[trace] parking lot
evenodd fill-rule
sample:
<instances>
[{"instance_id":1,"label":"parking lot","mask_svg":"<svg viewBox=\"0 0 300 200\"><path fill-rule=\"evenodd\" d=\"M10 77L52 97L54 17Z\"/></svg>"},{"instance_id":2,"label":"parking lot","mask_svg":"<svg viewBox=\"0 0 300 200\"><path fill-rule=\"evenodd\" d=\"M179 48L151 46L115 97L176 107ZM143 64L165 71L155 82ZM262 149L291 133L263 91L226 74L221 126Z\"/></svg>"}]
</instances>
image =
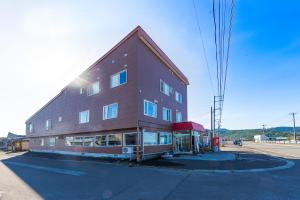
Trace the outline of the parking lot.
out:
<instances>
[{"instance_id":1,"label":"parking lot","mask_svg":"<svg viewBox=\"0 0 300 200\"><path fill-rule=\"evenodd\" d=\"M30 154L10 154L0 153L0 192L1 200L12 199L131 199L228 199L299 199L300 193L300 177L299 158L295 157L291 158L287 156L295 165L289 168L271 171L245 172L232 171L228 170L224 173L212 170L204 171L189 169L176 169L167 167L153 166L142 166L128 165L128 163L107 162L85 159L69 159L61 157L49 156L34 156ZM256 149L252 156L259 158L265 156L259 146L251 145L250 149ZM233 147L229 150L238 152L246 151L248 145L245 147ZM278 156L273 153L274 159ZM285 158L282 154L279 158Z\"/></svg>"}]
</instances>

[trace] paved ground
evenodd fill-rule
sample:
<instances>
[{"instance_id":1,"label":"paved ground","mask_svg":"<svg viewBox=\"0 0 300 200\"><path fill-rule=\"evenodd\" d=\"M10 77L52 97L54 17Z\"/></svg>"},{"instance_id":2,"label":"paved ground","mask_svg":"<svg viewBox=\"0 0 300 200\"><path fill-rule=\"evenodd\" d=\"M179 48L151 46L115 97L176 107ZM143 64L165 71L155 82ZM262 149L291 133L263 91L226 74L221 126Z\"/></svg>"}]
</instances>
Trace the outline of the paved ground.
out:
<instances>
[{"instance_id":1,"label":"paved ground","mask_svg":"<svg viewBox=\"0 0 300 200\"><path fill-rule=\"evenodd\" d=\"M269 199L300 199L300 157L294 156L292 160L295 162L295 166L285 170L259 172L231 173L218 173L212 172L206 173L190 170L178 170L162 168L143 167L130 167L121 162L121 164L113 163L113 164L90 160L67 160L63 158L43 157L8 154L0 154L0 200L13 199L105 199L128 199L132 200L157 199L170 199L174 200L181 199ZM244 151L249 149L233 147L229 151ZM290 153L297 155L297 150L289 150ZM250 148L264 149L264 147L251 146Z\"/></svg>"}]
</instances>

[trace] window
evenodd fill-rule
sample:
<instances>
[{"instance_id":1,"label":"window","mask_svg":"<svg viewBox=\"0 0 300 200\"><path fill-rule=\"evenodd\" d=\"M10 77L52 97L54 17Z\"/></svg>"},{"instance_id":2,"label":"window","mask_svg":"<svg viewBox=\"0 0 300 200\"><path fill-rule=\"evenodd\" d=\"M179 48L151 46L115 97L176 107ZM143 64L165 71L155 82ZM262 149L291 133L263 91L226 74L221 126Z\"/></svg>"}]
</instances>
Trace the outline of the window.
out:
<instances>
[{"instance_id":1,"label":"window","mask_svg":"<svg viewBox=\"0 0 300 200\"><path fill-rule=\"evenodd\" d=\"M153 145L157 145L158 141L156 140L158 140L157 135L157 133L153 132L143 132L143 139L144 145L148 146Z\"/></svg>"},{"instance_id":2,"label":"window","mask_svg":"<svg viewBox=\"0 0 300 200\"><path fill-rule=\"evenodd\" d=\"M62 117L60 115L58 118L58 122L62 122Z\"/></svg>"},{"instance_id":3,"label":"window","mask_svg":"<svg viewBox=\"0 0 300 200\"><path fill-rule=\"evenodd\" d=\"M172 113L171 109L170 109L163 107L163 120L168 121L172 121Z\"/></svg>"},{"instance_id":4,"label":"window","mask_svg":"<svg viewBox=\"0 0 300 200\"><path fill-rule=\"evenodd\" d=\"M100 90L99 81L95 82L91 84L87 87L87 96L91 96L96 94L100 92Z\"/></svg>"},{"instance_id":5,"label":"window","mask_svg":"<svg viewBox=\"0 0 300 200\"><path fill-rule=\"evenodd\" d=\"M127 83L127 70L123 70L123 71L117 73L111 76L111 88L113 88Z\"/></svg>"},{"instance_id":6,"label":"window","mask_svg":"<svg viewBox=\"0 0 300 200\"><path fill-rule=\"evenodd\" d=\"M160 91L165 94L169 96L170 96L171 93L173 93L173 88L171 87L162 80L160 80Z\"/></svg>"},{"instance_id":7,"label":"window","mask_svg":"<svg viewBox=\"0 0 300 200\"><path fill-rule=\"evenodd\" d=\"M44 146L45 145L44 140L44 138L41 138L40 142L40 146Z\"/></svg>"},{"instance_id":8,"label":"window","mask_svg":"<svg viewBox=\"0 0 300 200\"><path fill-rule=\"evenodd\" d=\"M51 128L51 121L49 118L47 121L46 119L45 128L46 130L50 130Z\"/></svg>"},{"instance_id":9,"label":"window","mask_svg":"<svg viewBox=\"0 0 300 200\"><path fill-rule=\"evenodd\" d=\"M144 100L144 115L147 116L156 118L157 116L157 106L156 104L146 100Z\"/></svg>"},{"instance_id":10,"label":"window","mask_svg":"<svg viewBox=\"0 0 300 200\"><path fill-rule=\"evenodd\" d=\"M160 132L159 135L159 144L165 145L172 144L172 133L168 132Z\"/></svg>"},{"instance_id":11,"label":"window","mask_svg":"<svg viewBox=\"0 0 300 200\"><path fill-rule=\"evenodd\" d=\"M32 133L33 131L33 124L31 123L29 123L29 132Z\"/></svg>"},{"instance_id":12,"label":"window","mask_svg":"<svg viewBox=\"0 0 300 200\"><path fill-rule=\"evenodd\" d=\"M138 137L137 133L124 133L124 146L133 146L138 144Z\"/></svg>"},{"instance_id":13,"label":"window","mask_svg":"<svg viewBox=\"0 0 300 200\"><path fill-rule=\"evenodd\" d=\"M122 143L122 134L112 134L107 136L108 138L108 146L120 146Z\"/></svg>"},{"instance_id":14,"label":"window","mask_svg":"<svg viewBox=\"0 0 300 200\"><path fill-rule=\"evenodd\" d=\"M96 136L95 139L95 146L106 146L107 140L106 139L106 135L98 135L100 136Z\"/></svg>"},{"instance_id":15,"label":"window","mask_svg":"<svg viewBox=\"0 0 300 200\"><path fill-rule=\"evenodd\" d=\"M75 137L66 137L65 140L65 145L68 146L72 146L72 145L74 138Z\"/></svg>"},{"instance_id":16,"label":"window","mask_svg":"<svg viewBox=\"0 0 300 200\"><path fill-rule=\"evenodd\" d=\"M175 94L175 100L180 103L182 103L182 94L176 91Z\"/></svg>"},{"instance_id":17,"label":"window","mask_svg":"<svg viewBox=\"0 0 300 200\"><path fill-rule=\"evenodd\" d=\"M84 111L80 112L79 113L79 122L80 124L84 123L88 123L89 121L89 110Z\"/></svg>"},{"instance_id":18,"label":"window","mask_svg":"<svg viewBox=\"0 0 300 200\"><path fill-rule=\"evenodd\" d=\"M95 146L101 147L110 146L118 146L122 145L122 135L120 132L119 134L115 134L103 135L96 136L95 141Z\"/></svg>"},{"instance_id":19,"label":"window","mask_svg":"<svg viewBox=\"0 0 300 200\"><path fill-rule=\"evenodd\" d=\"M48 141L48 146L55 146L55 138L54 137L50 137Z\"/></svg>"},{"instance_id":20,"label":"window","mask_svg":"<svg viewBox=\"0 0 300 200\"><path fill-rule=\"evenodd\" d=\"M177 111L176 112L176 122L181 122L182 120L182 116L181 112Z\"/></svg>"},{"instance_id":21,"label":"window","mask_svg":"<svg viewBox=\"0 0 300 200\"><path fill-rule=\"evenodd\" d=\"M83 146L88 147L92 147L94 143L94 137L90 136L86 136L88 137L84 137L83 140Z\"/></svg>"},{"instance_id":22,"label":"window","mask_svg":"<svg viewBox=\"0 0 300 200\"><path fill-rule=\"evenodd\" d=\"M84 88L80 88L80 94L81 96L84 92Z\"/></svg>"},{"instance_id":23,"label":"window","mask_svg":"<svg viewBox=\"0 0 300 200\"><path fill-rule=\"evenodd\" d=\"M109 105L103 106L103 120L115 118L119 117L118 116L118 103L114 103Z\"/></svg>"}]
</instances>

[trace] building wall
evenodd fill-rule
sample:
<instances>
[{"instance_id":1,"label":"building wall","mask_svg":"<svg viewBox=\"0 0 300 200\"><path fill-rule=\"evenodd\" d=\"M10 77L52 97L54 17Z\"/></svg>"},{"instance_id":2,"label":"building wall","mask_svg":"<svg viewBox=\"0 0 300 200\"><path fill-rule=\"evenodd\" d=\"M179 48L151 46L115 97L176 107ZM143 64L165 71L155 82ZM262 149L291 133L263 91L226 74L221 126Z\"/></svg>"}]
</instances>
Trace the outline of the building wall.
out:
<instances>
[{"instance_id":1,"label":"building wall","mask_svg":"<svg viewBox=\"0 0 300 200\"><path fill-rule=\"evenodd\" d=\"M81 78L74 81L70 84L51 102L26 122L27 127L26 132L27 136L32 137L36 136L59 135L73 133L87 132L129 128L136 127L137 121L137 104L136 100L137 86L137 43L138 37L134 35L104 59L89 70L83 73L80 77ZM127 69L127 84L119 86L114 88L110 88L110 76L124 69ZM103 120L102 117L103 106L116 102L118 103L118 119ZM101 91L97 94L92 96L80 95L80 88L87 85L98 80L99 79ZM79 112L90 109L90 119L89 123L83 124L79 124ZM45 130L45 124L47 119L52 119L52 126L51 130ZM29 123L33 123L33 133L29 133ZM60 115L62 118L62 122L57 121ZM123 55L127 53L127 57Z\"/></svg>"},{"instance_id":2,"label":"building wall","mask_svg":"<svg viewBox=\"0 0 300 200\"><path fill-rule=\"evenodd\" d=\"M140 42L138 45L138 92L138 111L139 109L138 117L140 122L146 122L158 125L166 126L170 127L172 123L174 123L176 118L175 113L176 109L182 113L182 120L187 122L187 86L183 83L180 80L172 71L168 69L165 65L144 43ZM154 102L157 102L157 118L148 117L144 115L143 110L144 104L143 106L144 99ZM172 87L174 89L174 93L169 96L160 92L160 80L162 80ZM172 122L164 121L162 117L162 107L166 107L172 109ZM184 102L180 103L175 100L175 91L181 92Z\"/></svg>"}]
</instances>

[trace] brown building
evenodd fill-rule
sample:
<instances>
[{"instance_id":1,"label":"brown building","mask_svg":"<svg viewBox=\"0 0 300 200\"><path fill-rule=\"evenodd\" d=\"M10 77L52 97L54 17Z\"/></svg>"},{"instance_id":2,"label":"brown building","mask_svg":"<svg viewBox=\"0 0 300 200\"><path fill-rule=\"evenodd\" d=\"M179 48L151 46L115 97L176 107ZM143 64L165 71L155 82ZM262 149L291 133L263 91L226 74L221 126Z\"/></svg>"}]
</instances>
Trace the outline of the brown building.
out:
<instances>
[{"instance_id":1,"label":"brown building","mask_svg":"<svg viewBox=\"0 0 300 200\"><path fill-rule=\"evenodd\" d=\"M184 131L178 130L178 123L176 132L173 128L175 122L187 122L187 90L188 80L185 76L145 32L139 25L108 52L98 60L78 77L64 88L61 92L26 121L26 134L30 141L29 148L33 151L40 151L93 156L127 157L138 154L143 157L155 155L174 150L179 151L191 151L201 140L200 133L183 126ZM204 130L202 126L197 126L200 132Z\"/></svg>"}]
</instances>

